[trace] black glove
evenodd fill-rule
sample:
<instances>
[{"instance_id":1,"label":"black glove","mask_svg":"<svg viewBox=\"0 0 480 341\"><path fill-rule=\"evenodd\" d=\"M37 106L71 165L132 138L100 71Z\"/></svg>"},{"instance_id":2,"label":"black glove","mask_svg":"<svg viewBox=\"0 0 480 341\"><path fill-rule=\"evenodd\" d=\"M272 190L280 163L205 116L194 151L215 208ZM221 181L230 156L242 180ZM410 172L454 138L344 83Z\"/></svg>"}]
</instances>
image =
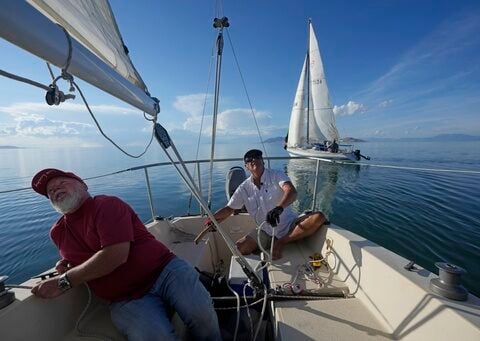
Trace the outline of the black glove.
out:
<instances>
[{"instance_id":1,"label":"black glove","mask_svg":"<svg viewBox=\"0 0 480 341\"><path fill-rule=\"evenodd\" d=\"M280 220L280 215L283 211L283 207L279 206L277 206L271 210L267 213L266 220L272 227L276 227Z\"/></svg>"}]
</instances>

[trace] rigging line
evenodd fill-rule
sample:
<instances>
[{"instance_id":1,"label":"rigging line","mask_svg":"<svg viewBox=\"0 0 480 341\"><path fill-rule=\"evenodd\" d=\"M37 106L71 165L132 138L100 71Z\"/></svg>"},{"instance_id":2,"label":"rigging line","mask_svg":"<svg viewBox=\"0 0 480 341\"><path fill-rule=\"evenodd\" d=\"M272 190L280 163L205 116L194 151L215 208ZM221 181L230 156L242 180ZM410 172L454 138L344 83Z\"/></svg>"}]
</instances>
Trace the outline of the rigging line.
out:
<instances>
[{"instance_id":1,"label":"rigging line","mask_svg":"<svg viewBox=\"0 0 480 341\"><path fill-rule=\"evenodd\" d=\"M363 163L359 163L339 161L321 158L312 158L310 159L323 161L335 164L359 166L368 166L382 168L398 169L407 170L420 171L439 172L471 174L480 174L480 171L474 170L449 169L435 168L431 168L411 167L405 166L385 165L377 164Z\"/></svg>"},{"instance_id":2,"label":"rigging line","mask_svg":"<svg viewBox=\"0 0 480 341\"><path fill-rule=\"evenodd\" d=\"M246 95L252 114L260 140L262 144L265 155L268 158L267 150L266 150L264 142L260 132L258 124L248 92L244 78L237 58L231 38L228 30L226 30L228 39L230 44L236 65L239 72ZM270 165L270 161L267 159L268 160L268 164Z\"/></svg>"},{"instance_id":3,"label":"rigging line","mask_svg":"<svg viewBox=\"0 0 480 341\"><path fill-rule=\"evenodd\" d=\"M95 123L101 134L109 141L118 149L123 153L128 156L132 158L139 158L145 154L151 145L151 144L153 140L154 133L154 129L152 127L152 132L150 140L145 148L143 152L138 155L133 155L127 152L119 146L110 138L104 133L95 116L91 110L80 88L72 78L72 83L78 91L88 111Z\"/></svg>"},{"instance_id":4,"label":"rigging line","mask_svg":"<svg viewBox=\"0 0 480 341\"><path fill-rule=\"evenodd\" d=\"M54 74L51 68L51 66L47 61L46 64L49 72L53 82L55 79L55 78Z\"/></svg>"},{"instance_id":5,"label":"rigging line","mask_svg":"<svg viewBox=\"0 0 480 341\"><path fill-rule=\"evenodd\" d=\"M44 90L49 91L50 89L49 87L45 85L35 81L19 76L15 75L0 69L0 75L5 77L8 78L21 82L35 86Z\"/></svg>"},{"instance_id":6,"label":"rigging line","mask_svg":"<svg viewBox=\"0 0 480 341\"><path fill-rule=\"evenodd\" d=\"M212 47L211 57L209 66L208 79L205 94L203 106L202 115L199 134L197 142L197 146L195 160L198 160L199 149L202 133L206 109L206 102L207 102L209 86L211 81L213 60L214 60L215 48L215 42ZM187 214L191 213L190 212L191 204L193 196L191 192L190 195L187 211ZM197 169L196 170L196 166L194 169L193 178L195 178ZM216 32L215 35L216 37Z\"/></svg>"},{"instance_id":7,"label":"rigging line","mask_svg":"<svg viewBox=\"0 0 480 341\"><path fill-rule=\"evenodd\" d=\"M214 17L218 18L222 17L223 9L223 4L222 0L216 0L215 3L215 15Z\"/></svg>"}]
</instances>

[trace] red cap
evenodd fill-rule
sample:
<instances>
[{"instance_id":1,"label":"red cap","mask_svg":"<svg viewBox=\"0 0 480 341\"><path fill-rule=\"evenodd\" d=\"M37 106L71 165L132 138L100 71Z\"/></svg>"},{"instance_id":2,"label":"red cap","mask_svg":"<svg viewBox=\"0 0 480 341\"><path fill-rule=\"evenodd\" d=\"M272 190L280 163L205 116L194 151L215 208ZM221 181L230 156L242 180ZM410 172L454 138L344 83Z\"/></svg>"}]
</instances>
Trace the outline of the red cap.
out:
<instances>
[{"instance_id":1,"label":"red cap","mask_svg":"<svg viewBox=\"0 0 480 341\"><path fill-rule=\"evenodd\" d=\"M40 194L45 195L48 199L47 191L46 187L47 187L48 182L54 178L62 176L62 177L66 177L75 179L86 185L83 180L72 172L65 172L58 169L48 168L40 171L33 177L31 185L33 190Z\"/></svg>"}]
</instances>

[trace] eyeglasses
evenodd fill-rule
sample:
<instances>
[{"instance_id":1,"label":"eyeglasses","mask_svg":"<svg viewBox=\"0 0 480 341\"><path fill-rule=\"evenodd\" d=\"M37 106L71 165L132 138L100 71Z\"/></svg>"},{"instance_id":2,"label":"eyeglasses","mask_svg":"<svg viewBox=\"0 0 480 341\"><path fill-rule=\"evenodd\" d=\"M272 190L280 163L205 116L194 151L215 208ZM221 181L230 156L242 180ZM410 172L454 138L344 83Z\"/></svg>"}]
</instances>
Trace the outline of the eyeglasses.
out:
<instances>
[{"instance_id":1,"label":"eyeglasses","mask_svg":"<svg viewBox=\"0 0 480 341\"><path fill-rule=\"evenodd\" d=\"M245 161L245 165L246 164L252 163L259 160L263 160L262 159L261 157L250 157L252 158L247 158L243 161Z\"/></svg>"}]
</instances>

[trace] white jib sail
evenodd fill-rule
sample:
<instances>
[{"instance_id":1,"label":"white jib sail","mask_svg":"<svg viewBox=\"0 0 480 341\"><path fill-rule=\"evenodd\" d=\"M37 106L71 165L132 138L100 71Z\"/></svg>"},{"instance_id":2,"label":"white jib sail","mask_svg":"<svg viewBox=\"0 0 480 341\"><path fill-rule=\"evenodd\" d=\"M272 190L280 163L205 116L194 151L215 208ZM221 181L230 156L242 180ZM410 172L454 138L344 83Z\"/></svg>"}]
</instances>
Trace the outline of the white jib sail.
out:
<instances>
[{"instance_id":1,"label":"white jib sail","mask_svg":"<svg viewBox=\"0 0 480 341\"><path fill-rule=\"evenodd\" d=\"M310 63L310 95L313 107L313 123L311 119L309 126L309 143L322 143L326 140L332 141L333 140L339 141L339 135L337 130L332 106L330 101L328 88L326 80L318 43L311 22L310 25L309 43Z\"/></svg>"},{"instance_id":2,"label":"white jib sail","mask_svg":"<svg viewBox=\"0 0 480 341\"><path fill-rule=\"evenodd\" d=\"M124 49L124 44L120 34L114 17L109 4L107 0L26 0L34 7L51 20L59 24L67 30L69 34L126 79L141 89L146 90L146 86L138 73L135 69L130 59Z\"/></svg>"},{"instance_id":3,"label":"white jib sail","mask_svg":"<svg viewBox=\"0 0 480 341\"><path fill-rule=\"evenodd\" d=\"M305 59L299 81L292 109L288 133L288 138L287 147L298 147L304 145L306 141L306 128L305 124L306 118L306 111L304 103L305 95L306 62L306 59Z\"/></svg>"}]
</instances>

